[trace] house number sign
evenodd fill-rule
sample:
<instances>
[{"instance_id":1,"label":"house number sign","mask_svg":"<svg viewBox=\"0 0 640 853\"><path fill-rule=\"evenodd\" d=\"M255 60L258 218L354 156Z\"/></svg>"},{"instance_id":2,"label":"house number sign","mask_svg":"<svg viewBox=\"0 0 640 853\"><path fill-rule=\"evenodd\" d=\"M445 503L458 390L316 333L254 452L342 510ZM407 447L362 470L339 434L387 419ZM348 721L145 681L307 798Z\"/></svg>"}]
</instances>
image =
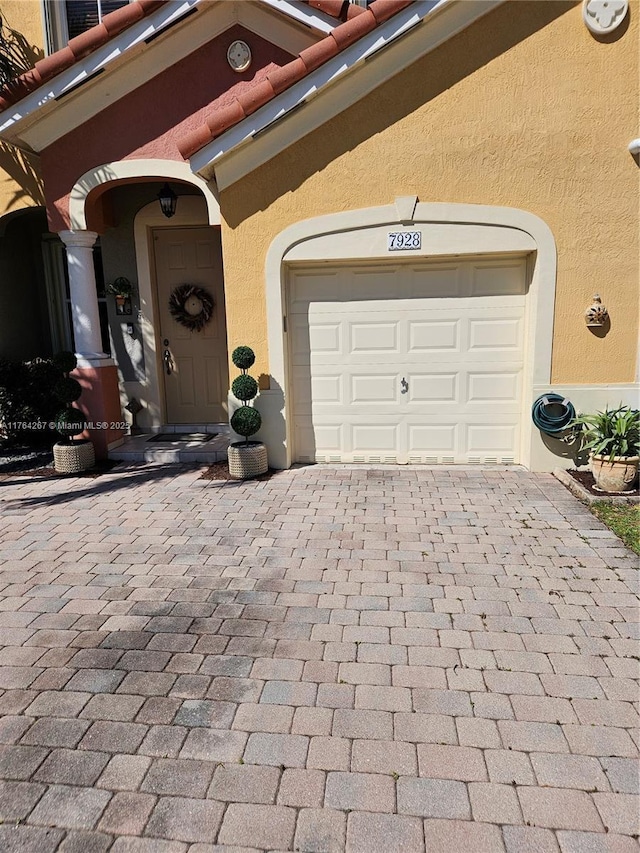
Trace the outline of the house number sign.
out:
<instances>
[{"instance_id":1,"label":"house number sign","mask_svg":"<svg viewBox=\"0 0 640 853\"><path fill-rule=\"evenodd\" d=\"M421 249L421 231L405 231L403 232L388 232L388 251L411 250L417 250Z\"/></svg>"}]
</instances>

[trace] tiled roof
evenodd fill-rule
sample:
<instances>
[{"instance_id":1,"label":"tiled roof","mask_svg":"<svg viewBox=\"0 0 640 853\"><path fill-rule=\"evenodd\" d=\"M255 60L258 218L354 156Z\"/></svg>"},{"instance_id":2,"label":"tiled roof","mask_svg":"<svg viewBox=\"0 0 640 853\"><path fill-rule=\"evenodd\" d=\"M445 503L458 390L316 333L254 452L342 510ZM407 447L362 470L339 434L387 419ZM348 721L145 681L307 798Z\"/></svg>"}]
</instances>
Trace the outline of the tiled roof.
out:
<instances>
[{"instance_id":1,"label":"tiled roof","mask_svg":"<svg viewBox=\"0 0 640 853\"><path fill-rule=\"evenodd\" d=\"M34 68L24 73L0 89L0 110L3 110L25 97L46 82L72 66L78 61L97 49L131 25L149 15L164 4L165 0L134 0L134 1L104 16L102 22L69 41L66 46L37 62Z\"/></svg>"},{"instance_id":2,"label":"tiled roof","mask_svg":"<svg viewBox=\"0 0 640 853\"><path fill-rule=\"evenodd\" d=\"M181 140L178 147L185 159L313 71L347 47L410 4L414 0L373 0L367 9L344 0L303 0L310 6L341 22L324 38L302 51L296 59L273 71L264 79L223 109L214 113L207 124L202 125ZM40 87L46 82L64 71L136 22L149 15L164 4L167 0L132 0L134 1L104 16L101 23L74 38L63 48L37 62L34 68L24 73L0 89L0 111L6 109Z\"/></svg>"},{"instance_id":3,"label":"tiled roof","mask_svg":"<svg viewBox=\"0 0 640 853\"><path fill-rule=\"evenodd\" d=\"M351 4L349 8L359 10L349 15L347 10L348 19L339 25L327 36L315 44L303 50L296 59L271 72L248 92L241 95L226 107L213 113L207 122L178 141L178 149L186 160L190 156L296 83L401 10L411 4L414 0L374 0L367 9ZM308 0L309 4L328 13L329 6L336 12L345 5L335 0Z\"/></svg>"}]
</instances>

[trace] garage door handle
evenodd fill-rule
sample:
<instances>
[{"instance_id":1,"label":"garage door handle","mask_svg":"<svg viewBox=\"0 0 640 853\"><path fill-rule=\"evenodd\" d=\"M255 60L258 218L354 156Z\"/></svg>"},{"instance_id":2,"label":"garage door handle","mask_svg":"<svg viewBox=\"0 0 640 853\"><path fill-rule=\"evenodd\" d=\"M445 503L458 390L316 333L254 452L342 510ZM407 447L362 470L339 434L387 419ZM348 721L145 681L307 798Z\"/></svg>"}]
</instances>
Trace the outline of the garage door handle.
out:
<instances>
[{"instance_id":1,"label":"garage door handle","mask_svg":"<svg viewBox=\"0 0 640 853\"><path fill-rule=\"evenodd\" d=\"M402 387L400 392L404 394L408 392L408 383L404 377L403 377L401 381L401 385Z\"/></svg>"}]
</instances>

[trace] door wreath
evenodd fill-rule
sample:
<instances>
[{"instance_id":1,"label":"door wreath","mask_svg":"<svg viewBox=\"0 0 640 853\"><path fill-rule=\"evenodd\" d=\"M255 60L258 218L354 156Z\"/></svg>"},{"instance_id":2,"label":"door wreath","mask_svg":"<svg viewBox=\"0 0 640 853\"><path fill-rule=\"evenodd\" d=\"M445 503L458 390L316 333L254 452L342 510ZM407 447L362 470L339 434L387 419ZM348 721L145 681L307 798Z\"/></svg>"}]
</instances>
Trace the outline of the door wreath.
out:
<instances>
[{"instance_id":1,"label":"door wreath","mask_svg":"<svg viewBox=\"0 0 640 853\"><path fill-rule=\"evenodd\" d=\"M207 290L199 286L188 284L183 284L174 288L169 299L169 310L173 318L179 323L192 331L200 331L211 319L214 306L213 298Z\"/></svg>"}]
</instances>

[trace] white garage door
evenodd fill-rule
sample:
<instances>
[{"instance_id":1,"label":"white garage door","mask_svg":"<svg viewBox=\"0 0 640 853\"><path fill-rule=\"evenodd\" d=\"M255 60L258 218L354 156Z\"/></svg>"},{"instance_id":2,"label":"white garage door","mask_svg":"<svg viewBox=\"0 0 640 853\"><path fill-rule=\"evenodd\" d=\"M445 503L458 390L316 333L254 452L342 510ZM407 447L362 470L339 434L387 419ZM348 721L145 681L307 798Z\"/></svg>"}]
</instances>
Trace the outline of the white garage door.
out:
<instances>
[{"instance_id":1,"label":"white garage door","mask_svg":"<svg viewBox=\"0 0 640 853\"><path fill-rule=\"evenodd\" d=\"M526 286L526 262L524 258L484 258L423 264L385 264L373 266L312 267L291 270L289 298L289 350L294 436L294 458L299 461L342 462L454 463L518 463L521 408Z\"/></svg>"}]
</instances>

